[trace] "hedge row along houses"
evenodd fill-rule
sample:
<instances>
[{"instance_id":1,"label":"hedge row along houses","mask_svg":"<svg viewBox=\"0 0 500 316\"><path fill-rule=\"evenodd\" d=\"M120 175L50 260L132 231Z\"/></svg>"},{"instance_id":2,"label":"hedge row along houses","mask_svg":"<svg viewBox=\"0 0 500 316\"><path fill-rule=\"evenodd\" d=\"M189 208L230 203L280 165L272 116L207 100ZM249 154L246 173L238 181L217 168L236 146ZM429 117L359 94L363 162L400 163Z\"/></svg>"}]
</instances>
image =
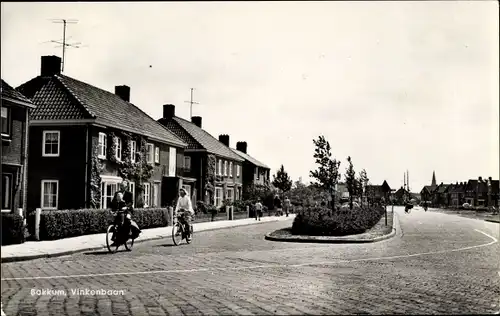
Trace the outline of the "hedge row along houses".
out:
<instances>
[{"instance_id":1,"label":"hedge row along houses","mask_svg":"<svg viewBox=\"0 0 500 316\"><path fill-rule=\"evenodd\" d=\"M156 121L130 102L130 88L126 86L115 86L115 94L61 74L61 59L56 56L41 56L41 74L14 90L2 82L2 178L7 185L2 185L2 210L7 212L21 207L25 212L39 207L45 210L60 209L108 208L112 198L124 179L128 180L130 191L134 194L134 207L164 207L172 205L180 188L185 188L195 202L200 201L220 206L224 200L241 200L243 187L249 184L246 175L250 165L265 172L268 181L270 170L249 156L245 157L229 146L229 140L221 142L202 129L202 117L193 117L191 122L175 116L175 105L164 105L163 118ZM16 188L24 185L29 193L20 198L11 183L17 178L3 163L10 161L21 170L27 169L22 157L29 157L28 172L21 171L26 180L17 183ZM4 126L17 126L29 121L14 105L30 108L29 132L10 133L11 128L4 133ZM4 199L4 195L16 198L17 203L12 203L13 199ZM8 93L15 94L15 98L4 97ZM16 145L21 139L24 147ZM17 157L11 153L15 147Z\"/></svg>"},{"instance_id":2,"label":"hedge row along houses","mask_svg":"<svg viewBox=\"0 0 500 316\"><path fill-rule=\"evenodd\" d=\"M461 206L466 203L473 207L489 207L491 206L498 207L500 203L499 201L500 197L499 193L500 189L500 184L499 180L493 180L491 176L488 179L480 177L477 179L471 179L465 182L457 182L454 184L443 184L445 183L436 184L435 172L433 173L432 184L424 187L420 192L422 201L426 201L434 206L443 207L456 207Z\"/></svg>"}]
</instances>

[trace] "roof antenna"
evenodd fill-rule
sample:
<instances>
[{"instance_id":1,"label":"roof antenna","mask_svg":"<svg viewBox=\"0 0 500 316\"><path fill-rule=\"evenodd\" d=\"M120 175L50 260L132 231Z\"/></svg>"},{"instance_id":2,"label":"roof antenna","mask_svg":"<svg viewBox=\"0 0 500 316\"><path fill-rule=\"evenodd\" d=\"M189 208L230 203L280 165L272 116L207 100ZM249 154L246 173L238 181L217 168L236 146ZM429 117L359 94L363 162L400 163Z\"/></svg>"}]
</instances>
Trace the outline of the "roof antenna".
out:
<instances>
[{"instance_id":1,"label":"roof antenna","mask_svg":"<svg viewBox=\"0 0 500 316\"><path fill-rule=\"evenodd\" d=\"M75 24L79 21L78 20L70 19L52 19L53 24L54 23L63 23L63 35L62 42L53 40L50 42L56 43L62 45L63 52L62 53L62 61L61 74L64 70L65 60L65 52L67 47L70 48L68 47L80 48L80 42L71 44L66 43L66 28L67 24Z\"/></svg>"},{"instance_id":2,"label":"roof antenna","mask_svg":"<svg viewBox=\"0 0 500 316\"><path fill-rule=\"evenodd\" d=\"M191 88L191 97L190 101L183 101L186 103L190 103L190 119L192 119L192 108L193 104L199 104L198 102L194 102L193 99L193 92L194 88Z\"/></svg>"}]
</instances>

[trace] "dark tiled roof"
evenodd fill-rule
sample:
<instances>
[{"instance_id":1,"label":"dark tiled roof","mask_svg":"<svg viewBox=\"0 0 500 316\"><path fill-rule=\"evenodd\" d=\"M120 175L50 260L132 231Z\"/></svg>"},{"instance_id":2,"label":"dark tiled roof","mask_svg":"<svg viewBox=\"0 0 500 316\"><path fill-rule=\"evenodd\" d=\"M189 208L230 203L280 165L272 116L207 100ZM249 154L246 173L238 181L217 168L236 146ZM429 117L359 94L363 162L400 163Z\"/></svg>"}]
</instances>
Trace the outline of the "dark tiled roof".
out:
<instances>
[{"instance_id":1,"label":"dark tiled roof","mask_svg":"<svg viewBox=\"0 0 500 316\"><path fill-rule=\"evenodd\" d=\"M161 118L157 121L164 126L187 144L187 148L185 149L204 149L203 146L194 139L185 129L181 127L181 125L174 120Z\"/></svg>"},{"instance_id":2,"label":"dark tiled roof","mask_svg":"<svg viewBox=\"0 0 500 316\"><path fill-rule=\"evenodd\" d=\"M70 120L89 119L93 117L79 102L68 93L64 93L64 86L55 78L53 78L45 84L33 97L33 102L39 106L31 113L31 120Z\"/></svg>"},{"instance_id":3,"label":"dark tiled roof","mask_svg":"<svg viewBox=\"0 0 500 316\"><path fill-rule=\"evenodd\" d=\"M1 95L2 97L6 97L19 101L32 105L33 105L32 101L31 101L26 97L24 95L17 91L2 79L1 82Z\"/></svg>"},{"instance_id":4,"label":"dark tiled roof","mask_svg":"<svg viewBox=\"0 0 500 316\"><path fill-rule=\"evenodd\" d=\"M256 159L247 154L244 153L238 150L231 148L232 151L244 159L255 165L255 166L267 169L271 169L268 166L262 163Z\"/></svg>"},{"instance_id":5,"label":"dark tiled roof","mask_svg":"<svg viewBox=\"0 0 500 316\"><path fill-rule=\"evenodd\" d=\"M237 161L243 161L243 159L232 151L229 147L226 146L217 139L207 132L193 123L178 117L174 117L173 120L183 129L198 143L208 152L220 156Z\"/></svg>"},{"instance_id":6,"label":"dark tiled roof","mask_svg":"<svg viewBox=\"0 0 500 316\"><path fill-rule=\"evenodd\" d=\"M170 144L185 147L186 144L140 109L129 102L125 101L115 94L63 75L56 75L49 81L33 96L42 109L37 114L37 119L42 120L48 120L57 118L62 119L67 119L96 118L96 122L108 126L136 133L163 141ZM48 104L55 101L56 105Z\"/></svg>"}]
</instances>

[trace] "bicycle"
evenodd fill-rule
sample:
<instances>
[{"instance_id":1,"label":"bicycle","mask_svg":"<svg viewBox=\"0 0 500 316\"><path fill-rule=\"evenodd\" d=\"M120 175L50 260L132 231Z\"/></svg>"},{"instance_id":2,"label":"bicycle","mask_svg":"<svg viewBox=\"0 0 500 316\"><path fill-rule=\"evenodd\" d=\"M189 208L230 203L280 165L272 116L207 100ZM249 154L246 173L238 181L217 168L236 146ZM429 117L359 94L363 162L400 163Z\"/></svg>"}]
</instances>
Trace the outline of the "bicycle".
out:
<instances>
[{"instance_id":1,"label":"bicycle","mask_svg":"<svg viewBox=\"0 0 500 316\"><path fill-rule=\"evenodd\" d=\"M130 224L128 235L123 230L125 220L131 220L131 215L127 210L122 210L117 212L112 212L115 218L114 222L108 226L106 233L106 245L109 252L113 253L117 252L119 247L123 244L127 251L131 251L133 247L135 238L130 238ZM120 221L121 224L117 224L116 217L126 215ZM115 235L115 243L112 248L113 241L111 236Z\"/></svg>"},{"instance_id":2,"label":"bicycle","mask_svg":"<svg viewBox=\"0 0 500 316\"><path fill-rule=\"evenodd\" d=\"M182 212L181 213L177 215L177 219L172 228L172 238L175 245L178 246L182 241L182 240L186 239L187 244L191 244L193 235L194 234L193 225L190 225L190 233L188 236L186 233L187 230L185 226L187 224L185 218L184 219L185 214L186 213ZM189 240L188 237L192 237Z\"/></svg>"}]
</instances>

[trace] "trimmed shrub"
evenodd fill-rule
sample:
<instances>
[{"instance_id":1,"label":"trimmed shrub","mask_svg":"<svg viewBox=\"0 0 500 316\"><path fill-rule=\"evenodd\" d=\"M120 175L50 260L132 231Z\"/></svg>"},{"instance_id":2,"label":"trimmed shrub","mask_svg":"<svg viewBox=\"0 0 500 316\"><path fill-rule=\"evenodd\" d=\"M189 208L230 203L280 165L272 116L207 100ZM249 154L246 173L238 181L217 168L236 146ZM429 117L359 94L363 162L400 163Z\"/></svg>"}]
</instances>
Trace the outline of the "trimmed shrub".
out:
<instances>
[{"instance_id":1,"label":"trimmed shrub","mask_svg":"<svg viewBox=\"0 0 500 316\"><path fill-rule=\"evenodd\" d=\"M1 213L1 219L2 223L1 226L2 230L1 237L1 245L20 244L25 242L25 228L23 222L23 217L18 214L10 213Z\"/></svg>"},{"instance_id":2,"label":"trimmed shrub","mask_svg":"<svg viewBox=\"0 0 500 316\"><path fill-rule=\"evenodd\" d=\"M54 240L64 238L73 237L92 234L105 233L107 228L112 222L114 218L112 213L108 210L98 209L83 209L79 210L63 210L42 212L40 220L40 240ZM134 209L133 219L141 229L160 227L167 226L168 218L168 214L167 209L148 208L146 209Z\"/></svg>"},{"instance_id":3,"label":"trimmed shrub","mask_svg":"<svg viewBox=\"0 0 500 316\"><path fill-rule=\"evenodd\" d=\"M351 209L342 209L332 210L328 208L320 207L316 207L306 208L298 211L292 226L292 234L297 235L324 236L341 236L362 233L371 228L379 221L384 213L384 208L380 206L365 208L358 207Z\"/></svg>"}]
</instances>

